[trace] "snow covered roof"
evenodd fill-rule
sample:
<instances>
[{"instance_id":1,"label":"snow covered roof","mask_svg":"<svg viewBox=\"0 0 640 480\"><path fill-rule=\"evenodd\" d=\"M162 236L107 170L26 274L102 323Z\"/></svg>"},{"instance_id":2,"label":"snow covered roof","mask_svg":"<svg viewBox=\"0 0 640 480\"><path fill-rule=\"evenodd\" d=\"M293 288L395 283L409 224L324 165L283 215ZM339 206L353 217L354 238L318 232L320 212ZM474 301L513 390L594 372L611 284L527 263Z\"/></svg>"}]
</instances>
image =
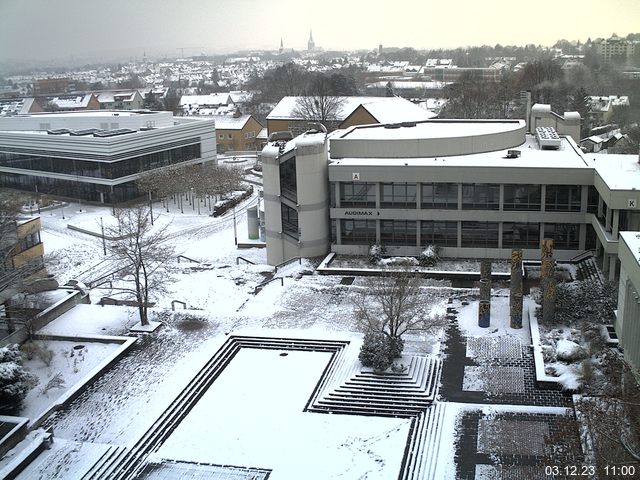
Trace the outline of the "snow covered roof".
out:
<instances>
[{"instance_id":1,"label":"snow covered roof","mask_svg":"<svg viewBox=\"0 0 640 480\"><path fill-rule=\"evenodd\" d=\"M511 148L521 151L521 155L516 158L507 158L507 149L497 151L440 157L419 157L413 158L405 157L387 158L371 157L361 158L349 157L330 160L332 165L355 166L417 166L459 167L501 167L524 168L556 168L589 169L582 156L570 145L570 141L563 136L560 150L540 150L533 136L527 135L523 144ZM331 142L336 137L332 135Z\"/></svg>"},{"instance_id":2,"label":"snow covered roof","mask_svg":"<svg viewBox=\"0 0 640 480\"><path fill-rule=\"evenodd\" d=\"M207 95L182 95L180 102L180 106L196 105L204 107L211 107L224 105L228 105L233 103L231 96L227 93L215 93Z\"/></svg>"},{"instance_id":3,"label":"snow covered roof","mask_svg":"<svg viewBox=\"0 0 640 480\"><path fill-rule=\"evenodd\" d=\"M85 95L70 96L58 97L53 97L48 101L56 105L58 108L63 109L86 108L90 101L93 96L92 94L87 94Z\"/></svg>"},{"instance_id":4,"label":"snow covered roof","mask_svg":"<svg viewBox=\"0 0 640 480\"><path fill-rule=\"evenodd\" d=\"M395 97L386 97L381 101L379 99L361 104L369 113L381 123L414 122L435 118L436 114L424 109L417 105L409 101Z\"/></svg>"},{"instance_id":5,"label":"snow covered roof","mask_svg":"<svg viewBox=\"0 0 640 480\"><path fill-rule=\"evenodd\" d=\"M216 130L241 130L246 124L251 117L251 115L246 114L236 117L229 115L214 115L210 117L215 120Z\"/></svg>"},{"instance_id":6,"label":"snow covered roof","mask_svg":"<svg viewBox=\"0 0 640 480\"><path fill-rule=\"evenodd\" d=\"M133 101L137 92L135 89L131 91L107 91L101 92L97 94L97 98L100 103L112 103L117 100L120 101Z\"/></svg>"},{"instance_id":7,"label":"snow covered roof","mask_svg":"<svg viewBox=\"0 0 640 480\"><path fill-rule=\"evenodd\" d=\"M597 173L610 190L637 190L640 186L640 164L638 161L638 155L618 154L589 154L586 157L590 165L595 167Z\"/></svg>"},{"instance_id":8,"label":"snow covered roof","mask_svg":"<svg viewBox=\"0 0 640 480\"><path fill-rule=\"evenodd\" d=\"M35 100L32 96L28 98L18 99L9 99L0 101L0 116L27 114L30 110Z\"/></svg>"},{"instance_id":9,"label":"snow covered roof","mask_svg":"<svg viewBox=\"0 0 640 480\"><path fill-rule=\"evenodd\" d=\"M405 99L398 97L376 97L354 96L346 96L341 98L343 102L339 109L331 120L343 121L357 109L361 104L380 123L392 123L400 121L413 121L426 120L434 117L434 114L425 110ZM267 119L284 119L288 120L297 119L294 113L296 108L297 102L300 97L296 96L287 96L280 101L267 117Z\"/></svg>"}]
</instances>

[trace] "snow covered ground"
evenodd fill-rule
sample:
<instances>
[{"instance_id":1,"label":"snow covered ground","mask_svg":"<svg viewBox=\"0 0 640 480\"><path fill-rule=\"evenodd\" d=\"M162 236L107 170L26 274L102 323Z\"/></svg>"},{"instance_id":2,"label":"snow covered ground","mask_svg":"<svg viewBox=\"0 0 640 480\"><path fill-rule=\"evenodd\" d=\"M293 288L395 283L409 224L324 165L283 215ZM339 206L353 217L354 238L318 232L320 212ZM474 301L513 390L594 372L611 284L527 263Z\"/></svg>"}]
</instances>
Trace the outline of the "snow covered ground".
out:
<instances>
[{"instance_id":1,"label":"snow covered ground","mask_svg":"<svg viewBox=\"0 0 640 480\"><path fill-rule=\"evenodd\" d=\"M343 285L341 276L311 275L314 266L307 261L291 264L275 272L266 262L265 249L236 249L233 212L213 219L204 208L185 208L184 214L170 201L168 213L159 202L154 207L156 229L166 225L176 251L175 272L167 295L156 299L150 315L165 322L159 330L142 338L135 347L100 379L83 398L51 420L58 446L40 458L18 478L32 478L35 471L43 478L62 479L78 477L89 465L83 452L99 455L106 445L133 446L232 333L359 340L351 297L366 283L357 276L351 286ZM326 353L289 351L285 358L278 351L242 349L155 455L155 460L168 459L274 469L271 478L359 478L378 479L397 478L409 431L409 420L302 412L328 360ZM42 213L44 250L53 255L48 267L61 283L90 276L113 260L105 257L101 239L67 228L67 224L95 232L113 223L111 208L73 204L61 209ZM42 333L73 335L124 335L137 320L136 308L96 305L103 296L119 296L116 284L90 290L92 305L79 305L48 325ZM460 309L458 317L462 332L468 336L511 336L523 344L530 344L526 322L519 331L508 327L508 298L504 292L494 291L491 328L477 327L477 301ZM436 479L455 479L454 448L456 419L466 407L447 403L440 435ZM439 356L441 336L408 335L404 353ZM256 195L237 207L235 219L238 241L247 238L246 207L257 203ZM451 291L447 283L425 280L424 286L441 294L435 309L443 313ZM276 278L255 295L254 288L271 277ZM171 310L173 300L186 303L186 309ZM196 260L178 262L178 254ZM463 269L480 270L465 263ZM256 263L249 265L238 256Z\"/></svg>"},{"instance_id":2,"label":"snow covered ground","mask_svg":"<svg viewBox=\"0 0 640 480\"><path fill-rule=\"evenodd\" d=\"M26 369L38 377L38 384L27 393L20 416L33 419L37 417L56 401L60 396L68 391L100 363L104 359L121 345L114 343L78 342L55 340L48 340L44 341L36 340L35 343L42 349L52 350L53 354L48 365L42 360L36 356L32 359L24 362ZM47 390L47 386L58 374L63 380L63 384Z\"/></svg>"}]
</instances>

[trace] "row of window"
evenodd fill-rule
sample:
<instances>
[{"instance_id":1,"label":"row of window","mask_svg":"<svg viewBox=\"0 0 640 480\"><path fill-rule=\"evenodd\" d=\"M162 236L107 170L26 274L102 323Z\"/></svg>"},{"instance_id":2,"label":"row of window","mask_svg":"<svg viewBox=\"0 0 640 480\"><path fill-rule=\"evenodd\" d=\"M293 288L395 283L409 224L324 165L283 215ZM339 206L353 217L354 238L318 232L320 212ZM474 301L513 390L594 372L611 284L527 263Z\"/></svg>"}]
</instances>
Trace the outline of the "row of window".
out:
<instances>
[{"instance_id":1,"label":"row of window","mask_svg":"<svg viewBox=\"0 0 640 480\"><path fill-rule=\"evenodd\" d=\"M247 139L254 138L256 137L256 133L255 131L251 131L249 132L245 132L244 134L244 138ZM218 135L218 139L223 140L224 138L224 133L219 133ZM230 140L234 139L233 138L233 134L231 133L227 133L227 138Z\"/></svg>"},{"instance_id":2,"label":"row of window","mask_svg":"<svg viewBox=\"0 0 640 480\"><path fill-rule=\"evenodd\" d=\"M467 210L500 210L500 184L466 183L381 183L380 188L380 208L427 209L459 209L459 184L461 187L461 208ZM337 207L335 192L336 185L339 185L339 206L343 208L377 208L377 199L378 183L364 182L331 183L331 207ZM542 185L504 184L502 210L527 211L540 211L542 207ZM581 208L582 185L546 185L544 204L546 211L562 211L579 212ZM598 194L594 187L589 186L588 212L597 212ZM417 196L419 189L421 194L419 202Z\"/></svg>"},{"instance_id":3,"label":"row of window","mask_svg":"<svg viewBox=\"0 0 640 480\"><path fill-rule=\"evenodd\" d=\"M420 231L420 245L433 244L443 247L458 247L458 229L460 228L461 240L460 247L499 248L499 222L451 221L429 221L379 220L380 236L378 241L376 220L340 219L341 239L337 239L334 219L332 223L332 242L340 244L367 245L378 243L393 246L418 246L418 227ZM525 248L536 249L540 247L541 236L554 239L555 249L579 249L579 238L580 224L551 224L502 222L502 248ZM585 248L591 248L591 243L595 244L595 237L592 243L589 237Z\"/></svg>"},{"instance_id":4,"label":"row of window","mask_svg":"<svg viewBox=\"0 0 640 480\"><path fill-rule=\"evenodd\" d=\"M95 202L116 203L130 200L136 198L140 195L134 180L117 185L111 186L61 179L0 172L0 187L15 188L13 189L36 191L42 194L47 194L72 197Z\"/></svg>"},{"instance_id":5,"label":"row of window","mask_svg":"<svg viewBox=\"0 0 640 480\"><path fill-rule=\"evenodd\" d=\"M201 154L200 144L194 144L108 163L85 160L0 152L0 166L29 170L58 173L87 177L111 179L116 179L144 171L175 164L198 158Z\"/></svg>"}]
</instances>

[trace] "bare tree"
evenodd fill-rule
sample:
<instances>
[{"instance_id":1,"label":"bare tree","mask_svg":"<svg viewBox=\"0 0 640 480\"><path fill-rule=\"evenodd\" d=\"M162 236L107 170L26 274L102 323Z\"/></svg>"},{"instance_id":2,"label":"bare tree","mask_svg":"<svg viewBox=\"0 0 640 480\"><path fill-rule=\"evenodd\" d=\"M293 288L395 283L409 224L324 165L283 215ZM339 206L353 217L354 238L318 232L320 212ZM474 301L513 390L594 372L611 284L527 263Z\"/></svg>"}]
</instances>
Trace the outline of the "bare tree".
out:
<instances>
[{"instance_id":1,"label":"bare tree","mask_svg":"<svg viewBox=\"0 0 640 480\"><path fill-rule=\"evenodd\" d=\"M144 174L137 182L139 190L148 194L152 193L155 197L164 199L174 196L180 196L179 202L185 194L192 193L197 197L196 201L205 200L211 197L215 199L241 189L242 179L242 170L236 168L202 165L188 165L183 166L164 168L151 171Z\"/></svg>"},{"instance_id":2,"label":"bare tree","mask_svg":"<svg viewBox=\"0 0 640 480\"><path fill-rule=\"evenodd\" d=\"M447 324L445 317L431 313L431 308L436 299L436 295L433 291L421 288L421 278L407 269L397 271L391 270L380 276L367 277L364 288L353 298L358 325L375 345L374 349L378 347L386 349L386 354L390 365L394 358L400 357L403 347L402 336L408 333L424 332L432 333ZM365 341L363 348L368 348Z\"/></svg>"},{"instance_id":3,"label":"bare tree","mask_svg":"<svg viewBox=\"0 0 640 480\"><path fill-rule=\"evenodd\" d=\"M297 98L294 110L292 111L294 117L306 120L320 122L330 131L335 129L339 123L338 116L345 102L345 98L334 94L333 87L331 79L324 75L319 74L311 78L308 83L303 95Z\"/></svg>"},{"instance_id":4,"label":"bare tree","mask_svg":"<svg viewBox=\"0 0 640 480\"><path fill-rule=\"evenodd\" d=\"M108 236L115 238L108 243L109 250L127 267L123 271L123 275L132 277L133 286L124 290L134 294L137 303L141 325L148 325L148 310L150 297L166 293L166 287L170 272L169 261L173 254L173 248L167 244L166 226L153 228L149 214L149 209L143 205L127 209L116 209L115 214L117 225L108 229Z\"/></svg>"}]
</instances>

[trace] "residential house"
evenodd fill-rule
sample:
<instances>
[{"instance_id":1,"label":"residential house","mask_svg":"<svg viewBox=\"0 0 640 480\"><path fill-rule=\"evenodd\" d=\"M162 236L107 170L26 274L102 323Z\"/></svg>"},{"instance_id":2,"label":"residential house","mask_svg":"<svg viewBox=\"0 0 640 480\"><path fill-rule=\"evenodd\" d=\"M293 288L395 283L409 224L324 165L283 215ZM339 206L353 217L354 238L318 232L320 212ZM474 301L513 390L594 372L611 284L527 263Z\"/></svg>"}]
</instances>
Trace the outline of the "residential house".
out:
<instances>
[{"instance_id":1,"label":"residential house","mask_svg":"<svg viewBox=\"0 0 640 480\"><path fill-rule=\"evenodd\" d=\"M350 126L383 123L413 122L427 120L432 118L436 115L403 98L397 97L370 97L352 96L350 97L339 97L338 106L325 122L330 130L346 128ZM267 117L267 129L269 135L278 131L290 131L295 135L299 134L308 129L308 124L314 120L303 118L298 112L300 103L304 97L289 96L283 98L276 106Z\"/></svg>"},{"instance_id":2,"label":"residential house","mask_svg":"<svg viewBox=\"0 0 640 480\"><path fill-rule=\"evenodd\" d=\"M117 90L115 91L107 91L96 93L97 98L100 105L100 109L119 110L138 110L143 108L144 98L138 90Z\"/></svg>"},{"instance_id":3,"label":"residential house","mask_svg":"<svg viewBox=\"0 0 640 480\"><path fill-rule=\"evenodd\" d=\"M251 115L238 113L234 115L213 115L207 118L215 118L217 152L232 151L243 151L256 150L262 147L262 142L257 138L264 127Z\"/></svg>"}]
</instances>

